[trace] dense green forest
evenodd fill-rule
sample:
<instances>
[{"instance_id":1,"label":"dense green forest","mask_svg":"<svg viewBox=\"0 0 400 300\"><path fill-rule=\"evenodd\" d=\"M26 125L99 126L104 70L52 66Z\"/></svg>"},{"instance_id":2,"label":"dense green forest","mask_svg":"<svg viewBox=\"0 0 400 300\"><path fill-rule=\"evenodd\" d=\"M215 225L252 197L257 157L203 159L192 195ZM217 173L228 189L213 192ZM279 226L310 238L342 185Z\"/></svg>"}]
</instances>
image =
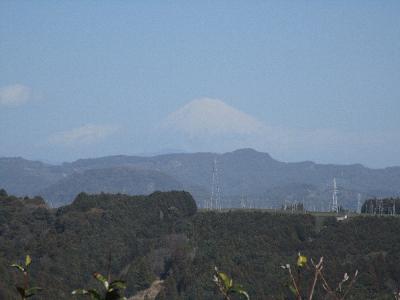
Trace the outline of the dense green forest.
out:
<instances>
[{"instance_id":1,"label":"dense green forest","mask_svg":"<svg viewBox=\"0 0 400 300\"><path fill-rule=\"evenodd\" d=\"M79 194L72 204L56 209L49 209L42 198L17 198L0 191L0 299L19 299L14 285L22 279L16 271L9 267L11 263L22 261L27 253L34 259L30 270L32 283L45 289L31 299L75 299L71 294L72 289L97 285L92 273L96 271L106 275L110 265L112 277L124 279L127 284L126 296L130 296L148 287L157 278L164 280L164 288L156 299L222 299L212 280L214 265L243 285L252 299L293 299L287 274L281 267L287 263L294 264L299 251L308 257L316 260L323 255L325 260L324 271L330 284L335 287L345 272L352 274L358 269L360 273L348 299L393 299L393 293L398 289L400 281L400 218L394 217L364 216L354 217L339 223L334 217L316 216L305 214L285 214L240 210L220 212L210 211L198 211L191 195L185 192L156 192L148 196L128 196L120 194L101 194L97 195ZM322 285L317 285L317 299L324 299ZM311 270L305 269L303 277L306 284L311 275Z\"/></svg>"}]
</instances>

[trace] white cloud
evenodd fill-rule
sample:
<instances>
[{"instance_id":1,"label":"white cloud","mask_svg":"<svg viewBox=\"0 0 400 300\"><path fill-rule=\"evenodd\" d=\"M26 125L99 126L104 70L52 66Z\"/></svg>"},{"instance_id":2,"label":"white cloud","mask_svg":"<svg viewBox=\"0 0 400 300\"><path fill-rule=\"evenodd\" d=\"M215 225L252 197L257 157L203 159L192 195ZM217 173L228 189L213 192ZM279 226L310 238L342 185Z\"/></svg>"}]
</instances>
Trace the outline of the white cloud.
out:
<instances>
[{"instance_id":1,"label":"white cloud","mask_svg":"<svg viewBox=\"0 0 400 300\"><path fill-rule=\"evenodd\" d=\"M0 88L0 105L11 106L17 106L25 103L31 99L32 97L32 92L31 88L28 87L21 84L15 84L6 86Z\"/></svg>"},{"instance_id":2,"label":"white cloud","mask_svg":"<svg viewBox=\"0 0 400 300\"><path fill-rule=\"evenodd\" d=\"M49 141L51 144L55 144L67 146L83 145L87 145L95 143L106 138L112 134L117 130L117 126L105 125L101 125L87 124L87 125L69 130L59 132L50 137Z\"/></svg>"}]
</instances>

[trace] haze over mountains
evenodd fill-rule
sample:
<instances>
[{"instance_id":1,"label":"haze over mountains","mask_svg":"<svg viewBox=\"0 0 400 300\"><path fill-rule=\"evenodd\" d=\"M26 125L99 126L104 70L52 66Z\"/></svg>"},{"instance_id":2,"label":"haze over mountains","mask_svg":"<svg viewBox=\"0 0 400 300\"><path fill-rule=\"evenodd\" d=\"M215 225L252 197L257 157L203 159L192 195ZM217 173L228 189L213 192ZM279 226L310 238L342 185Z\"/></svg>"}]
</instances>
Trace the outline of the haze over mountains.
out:
<instances>
[{"instance_id":1,"label":"haze over mountains","mask_svg":"<svg viewBox=\"0 0 400 300\"><path fill-rule=\"evenodd\" d=\"M332 179L336 178L339 188L339 203L347 208L356 209L358 193L364 199L369 197L400 196L400 167L393 167L382 169L370 169L358 164L350 165L317 164L312 162L287 163L275 160L268 154L249 149L242 149L222 154L206 153L167 154L148 157L122 155L80 160L59 165L53 165L21 158L0 158L0 187L5 189L10 193L18 195L42 196L54 206L58 206L70 203L79 192L93 193L106 192L132 194L149 194L156 190L164 191L173 190L185 190L191 192L200 208L210 196L213 167L215 158L218 166L218 175L221 189L222 205L226 207L239 207L244 200L247 206L262 207L279 207L286 202L303 202L307 209L328 209L332 186Z\"/></svg>"}]
</instances>

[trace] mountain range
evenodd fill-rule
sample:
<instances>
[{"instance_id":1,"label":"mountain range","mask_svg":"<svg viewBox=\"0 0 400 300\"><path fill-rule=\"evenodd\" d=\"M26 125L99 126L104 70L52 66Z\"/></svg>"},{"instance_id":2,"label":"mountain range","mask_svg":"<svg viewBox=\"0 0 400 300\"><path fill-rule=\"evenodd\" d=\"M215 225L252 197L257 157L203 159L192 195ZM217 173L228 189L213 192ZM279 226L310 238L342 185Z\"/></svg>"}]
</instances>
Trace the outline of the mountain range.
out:
<instances>
[{"instance_id":1,"label":"mountain range","mask_svg":"<svg viewBox=\"0 0 400 300\"><path fill-rule=\"evenodd\" d=\"M155 191L184 190L191 192L200 208L211 195L213 170L217 168L216 176L220 190L222 205L226 207L279 207L288 202L302 202L307 209L328 210L333 188L332 182L335 177L337 182L339 203L346 208L353 209L357 207L358 199L362 200L373 197L400 196L400 167L390 167L382 169L371 169L358 164L348 165L318 164L310 161L289 163L276 160L268 154L250 149L240 149L235 151L221 154L207 152L167 154L148 157L142 156L128 156L122 155L97 158L83 159L57 165L17 158L0 158L0 187L15 195L24 196L41 196L53 206L59 206L71 203L79 192L96 193L102 192L132 194L149 194Z\"/></svg>"}]
</instances>

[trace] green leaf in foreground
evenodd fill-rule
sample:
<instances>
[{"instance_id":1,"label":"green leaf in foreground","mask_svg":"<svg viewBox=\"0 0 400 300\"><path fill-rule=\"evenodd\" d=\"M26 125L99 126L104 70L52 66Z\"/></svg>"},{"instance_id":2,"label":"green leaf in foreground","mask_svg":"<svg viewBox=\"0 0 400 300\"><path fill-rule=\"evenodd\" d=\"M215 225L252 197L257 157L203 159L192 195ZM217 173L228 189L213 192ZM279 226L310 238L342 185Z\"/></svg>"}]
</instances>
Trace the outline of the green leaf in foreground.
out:
<instances>
[{"instance_id":1,"label":"green leaf in foreground","mask_svg":"<svg viewBox=\"0 0 400 300\"><path fill-rule=\"evenodd\" d=\"M233 283L232 279L229 278L228 275L222 272L217 272L218 276L224 284L225 288L228 289L232 287Z\"/></svg>"},{"instance_id":2,"label":"green leaf in foreground","mask_svg":"<svg viewBox=\"0 0 400 300\"><path fill-rule=\"evenodd\" d=\"M120 300L127 299L121 295L121 290L125 289L126 285L124 281L120 280L115 280L110 283L103 275L95 271L92 276L100 282L101 282L104 288L104 292L99 292L95 289L77 289L71 292L74 295L85 295L90 297L95 300Z\"/></svg>"},{"instance_id":3,"label":"green leaf in foreground","mask_svg":"<svg viewBox=\"0 0 400 300\"><path fill-rule=\"evenodd\" d=\"M27 267L31 264L32 260L30 256L31 255L26 255L25 262L25 266Z\"/></svg>"},{"instance_id":4,"label":"green leaf in foreground","mask_svg":"<svg viewBox=\"0 0 400 300\"><path fill-rule=\"evenodd\" d=\"M298 252L297 266L300 267L304 267L307 263L307 257L302 255L299 253Z\"/></svg>"},{"instance_id":5,"label":"green leaf in foreground","mask_svg":"<svg viewBox=\"0 0 400 300\"><path fill-rule=\"evenodd\" d=\"M101 300L101 296L100 295L96 290L92 289L87 290L83 289L78 289L71 292L73 293L71 294L76 295L89 295L92 299Z\"/></svg>"},{"instance_id":6,"label":"green leaf in foreground","mask_svg":"<svg viewBox=\"0 0 400 300\"><path fill-rule=\"evenodd\" d=\"M215 267L214 280L215 283L218 287L220 292L224 295L225 299L230 299L228 295L235 294L245 297L248 300L250 300L249 294L245 291L241 285L234 285L233 283L233 279L229 277L226 273L220 272L219 272L217 267Z\"/></svg>"},{"instance_id":7,"label":"green leaf in foreground","mask_svg":"<svg viewBox=\"0 0 400 300\"><path fill-rule=\"evenodd\" d=\"M116 280L110 283L110 289L126 289L126 283L124 281L120 280Z\"/></svg>"},{"instance_id":8,"label":"green leaf in foreground","mask_svg":"<svg viewBox=\"0 0 400 300\"><path fill-rule=\"evenodd\" d=\"M31 288L30 288L26 290L25 291L25 297L27 298L33 296L39 291L43 290L42 288L38 287L33 287Z\"/></svg>"},{"instance_id":9,"label":"green leaf in foreground","mask_svg":"<svg viewBox=\"0 0 400 300\"><path fill-rule=\"evenodd\" d=\"M237 287L232 287L229 292L229 293L233 293L243 296L247 299L250 300L250 298L247 292L240 286L235 286Z\"/></svg>"},{"instance_id":10,"label":"green leaf in foreground","mask_svg":"<svg viewBox=\"0 0 400 300\"><path fill-rule=\"evenodd\" d=\"M18 264L13 264L9 266L12 267L16 268L22 272L25 272L25 268Z\"/></svg>"}]
</instances>

